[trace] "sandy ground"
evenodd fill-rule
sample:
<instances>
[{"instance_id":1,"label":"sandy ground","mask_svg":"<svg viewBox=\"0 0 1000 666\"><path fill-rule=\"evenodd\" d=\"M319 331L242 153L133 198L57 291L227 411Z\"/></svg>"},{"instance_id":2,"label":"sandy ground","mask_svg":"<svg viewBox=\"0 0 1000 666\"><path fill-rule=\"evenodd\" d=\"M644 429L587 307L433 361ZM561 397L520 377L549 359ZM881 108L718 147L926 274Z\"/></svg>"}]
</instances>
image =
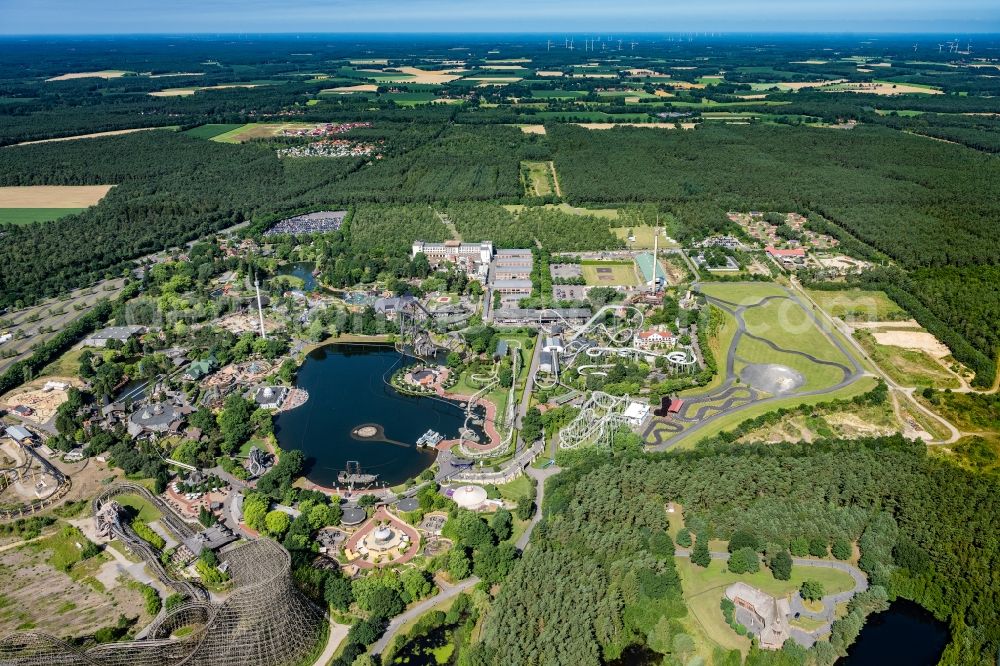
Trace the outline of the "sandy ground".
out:
<instances>
[{"instance_id":1,"label":"sandy ground","mask_svg":"<svg viewBox=\"0 0 1000 666\"><path fill-rule=\"evenodd\" d=\"M260 326L258 317L240 313L236 313L225 316L213 323L215 325L225 329L237 335L247 332L257 332ZM280 327L277 323L265 318L265 330L269 332L276 330Z\"/></svg>"},{"instance_id":2,"label":"sandy ground","mask_svg":"<svg viewBox=\"0 0 1000 666\"><path fill-rule=\"evenodd\" d=\"M449 70L449 72L440 72L423 70L415 67L399 67L400 72L410 75L415 78L406 80L407 83L428 84L441 84L450 82L460 78L460 74L452 73L460 70Z\"/></svg>"},{"instance_id":3,"label":"sandy ground","mask_svg":"<svg viewBox=\"0 0 1000 666\"><path fill-rule=\"evenodd\" d=\"M0 187L0 208L84 208L98 203L114 185L90 185L88 186L22 186Z\"/></svg>"},{"instance_id":4,"label":"sandy ground","mask_svg":"<svg viewBox=\"0 0 1000 666\"><path fill-rule=\"evenodd\" d=\"M910 319L909 320L895 321L865 322L851 322L852 328L857 329L876 329L874 330L889 328L893 329L904 328L910 328L922 330L922 326L916 320Z\"/></svg>"},{"instance_id":5,"label":"sandy ground","mask_svg":"<svg viewBox=\"0 0 1000 666\"><path fill-rule=\"evenodd\" d=\"M539 70L535 72L537 76L550 77L561 77L565 74L561 71Z\"/></svg>"},{"instance_id":6,"label":"sandy ground","mask_svg":"<svg viewBox=\"0 0 1000 666\"><path fill-rule=\"evenodd\" d=\"M81 139L97 138L120 135L137 132L162 129L169 129L162 127L150 127L146 128L137 128L102 132L63 137L30 141L13 144L19 146L52 142L69 141Z\"/></svg>"},{"instance_id":7,"label":"sandy ground","mask_svg":"<svg viewBox=\"0 0 1000 666\"><path fill-rule=\"evenodd\" d=\"M360 85L344 86L322 90L320 94L325 93L348 94L358 92L376 92L379 86L375 84L358 84Z\"/></svg>"},{"instance_id":8,"label":"sandy ground","mask_svg":"<svg viewBox=\"0 0 1000 666\"><path fill-rule=\"evenodd\" d=\"M68 391L56 389L45 391L43 387L47 381L61 382L71 385L82 385L79 381L71 378L55 377L45 377L47 378L32 381L29 385L16 389L2 398L2 404L10 410L18 405L24 405L34 410L35 414L27 420L39 423L46 423L54 416L59 406L68 399Z\"/></svg>"},{"instance_id":9,"label":"sandy ground","mask_svg":"<svg viewBox=\"0 0 1000 666\"><path fill-rule=\"evenodd\" d=\"M388 65L388 59L358 59L356 60L349 60L349 64L354 65Z\"/></svg>"},{"instance_id":10,"label":"sandy ground","mask_svg":"<svg viewBox=\"0 0 1000 666\"><path fill-rule=\"evenodd\" d=\"M930 333L925 331L880 331L876 330L873 335L877 343L883 345L923 351L936 358L943 358L950 355L950 350Z\"/></svg>"},{"instance_id":11,"label":"sandy ground","mask_svg":"<svg viewBox=\"0 0 1000 666\"><path fill-rule=\"evenodd\" d=\"M822 65L827 64L828 61L824 60L805 60L803 61L791 61L790 65L791 64L801 64L818 65Z\"/></svg>"},{"instance_id":12,"label":"sandy ground","mask_svg":"<svg viewBox=\"0 0 1000 666\"><path fill-rule=\"evenodd\" d=\"M498 64L496 65L480 65L478 69L493 70L524 70L525 67L515 64L504 64L502 65Z\"/></svg>"},{"instance_id":13,"label":"sandy ground","mask_svg":"<svg viewBox=\"0 0 1000 666\"><path fill-rule=\"evenodd\" d=\"M576 73L572 74L572 78L589 78L606 79L617 78L617 75L612 73L598 73Z\"/></svg>"},{"instance_id":14,"label":"sandy ground","mask_svg":"<svg viewBox=\"0 0 1000 666\"><path fill-rule=\"evenodd\" d=\"M658 122L656 123L575 123L578 125L587 129L596 130L604 130L616 127L633 127L663 129L675 129L675 123L664 123ZM681 123L682 129L694 129L697 125L694 123Z\"/></svg>"},{"instance_id":15,"label":"sandy ground","mask_svg":"<svg viewBox=\"0 0 1000 666\"><path fill-rule=\"evenodd\" d=\"M88 78L101 78L105 79L118 78L124 75L127 72L118 70L103 70L99 71L68 73L47 79L46 81L61 81Z\"/></svg>"},{"instance_id":16,"label":"sandy ground","mask_svg":"<svg viewBox=\"0 0 1000 666\"><path fill-rule=\"evenodd\" d=\"M530 125L519 125L522 132L528 134L536 134L545 135L546 131L544 125L536 124Z\"/></svg>"}]
</instances>

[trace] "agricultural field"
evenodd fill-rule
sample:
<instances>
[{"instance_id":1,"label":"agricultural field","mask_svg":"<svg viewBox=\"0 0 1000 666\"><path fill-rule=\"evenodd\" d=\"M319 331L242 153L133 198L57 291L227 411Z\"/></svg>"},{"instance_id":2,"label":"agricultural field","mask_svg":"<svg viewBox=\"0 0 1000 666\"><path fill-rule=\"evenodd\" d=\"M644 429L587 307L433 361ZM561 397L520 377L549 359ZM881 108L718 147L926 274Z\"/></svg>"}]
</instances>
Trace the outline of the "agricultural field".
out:
<instances>
[{"instance_id":1,"label":"agricultural field","mask_svg":"<svg viewBox=\"0 0 1000 666\"><path fill-rule=\"evenodd\" d=\"M24 225L50 221L83 211L87 207L97 204L113 186L108 185L96 186L26 186L0 187L0 224Z\"/></svg>"},{"instance_id":2,"label":"agricultural field","mask_svg":"<svg viewBox=\"0 0 1000 666\"><path fill-rule=\"evenodd\" d=\"M0 187L0 209L19 209L84 208L97 204L114 185L93 185L75 186L53 185L36 185L34 186L22 186Z\"/></svg>"},{"instance_id":3,"label":"agricultural field","mask_svg":"<svg viewBox=\"0 0 1000 666\"><path fill-rule=\"evenodd\" d=\"M208 139L213 139L219 136L244 127L244 124L206 124L185 131L184 134L195 138Z\"/></svg>"},{"instance_id":4,"label":"agricultural field","mask_svg":"<svg viewBox=\"0 0 1000 666\"><path fill-rule=\"evenodd\" d=\"M584 261L582 265L583 275L588 286L636 286L640 282L633 263L588 261Z\"/></svg>"},{"instance_id":5,"label":"agricultural field","mask_svg":"<svg viewBox=\"0 0 1000 666\"><path fill-rule=\"evenodd\" d=\"M13 224L17 225L51 221L82 211L85 208L0 208L0 224Z\"/></svg>"}]
</instances>

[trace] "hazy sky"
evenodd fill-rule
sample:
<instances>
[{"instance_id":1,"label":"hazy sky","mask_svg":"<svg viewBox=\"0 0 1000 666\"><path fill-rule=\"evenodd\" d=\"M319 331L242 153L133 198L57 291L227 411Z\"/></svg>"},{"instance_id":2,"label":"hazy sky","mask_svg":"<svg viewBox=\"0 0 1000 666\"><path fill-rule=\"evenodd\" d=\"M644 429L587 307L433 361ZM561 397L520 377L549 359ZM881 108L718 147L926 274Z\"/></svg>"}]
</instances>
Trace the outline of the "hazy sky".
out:
<instances>
[{"instance_id":1,"label":"hazy sky","mask_svg":"<svg viewBox=\"0 0 1000 666\"><path fill-rule=\"evenodd\" d=\"M0 34L315 32L595 32L752 31L865 32L1000 32L1000 0L695 0L421 0L0 0Z\"/></svg>"}]
</instances>

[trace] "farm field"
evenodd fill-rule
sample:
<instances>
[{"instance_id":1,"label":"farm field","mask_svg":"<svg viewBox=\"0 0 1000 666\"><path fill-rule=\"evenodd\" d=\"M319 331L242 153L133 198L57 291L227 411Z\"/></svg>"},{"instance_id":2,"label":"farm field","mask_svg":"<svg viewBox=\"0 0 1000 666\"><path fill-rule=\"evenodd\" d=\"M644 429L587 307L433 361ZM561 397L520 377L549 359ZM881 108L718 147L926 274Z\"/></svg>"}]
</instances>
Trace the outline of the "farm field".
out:
<instances>
[{"instance_id":1,"label":"farm field","mask_svg":"<svg viewBox=\"0 0 1000 666\"><path fill-rule=\"evenodd\" d=\"M94 205L100 201L114 185L65 186L61 185L37 185L35 186L22 186L0 187L0 209L33 209L72 208L80 209Z\"/></svg>"},{"instance_id":2,"label":"farm field","mask_svg":"<svg viewBox=\"0 0 1000 666\"><path fill-rule=\"evenodd\" d=\"M240 123L236 124L206 124L187 130L183 133L188 136L204 139L212 139L218 136L236 130L245 126Z\"/></svg>"},{"instance_id":3,"label":"farm field","mask_svg":"<svg viewBox=\"0 0 1000 666\"><path fill-rule=\"evenodd\" d=\"M94 78L109 79L121 77L130 72L122 70L99 70L95 71L68 73L45 79L49 82L64 81L87 78Z\"/></svg>"},{"instance_id":4,"label":"farm field","mask_svg":"<svg viewBox=\"0 0 1000 666\"><path fill-rule=\"evenodd\" d=\"M176 130L177 126L164 126L160 127L149 127L126 129L92 133L69 136L21 142L12 145L21 146L56 142L71 141L83 139L97 138L122 135L151 130Z\"/></svg>"},{"instance_id":5,"label":"farm field","mask_svg":"<svg viewBox=\"0 0 1000 666\"><path fill-rule=\"evenodd\" d=\"M582 267L583 275L587 285L592 286L634 286L639 284L634 264L630 263L610 262L583 262Z\"/></svg>"},{"instance_id":6,"label":"farm field","mask_svg":"<svg viewBox=\"0 0 1000 666\"><path fill-rule=\"evenodd\" d=\"M0 224L13 224L17 225L51 221L63 217L80 212L86 209L81 207L73 208L0 208Z\"/></svg>"}]
</instances>

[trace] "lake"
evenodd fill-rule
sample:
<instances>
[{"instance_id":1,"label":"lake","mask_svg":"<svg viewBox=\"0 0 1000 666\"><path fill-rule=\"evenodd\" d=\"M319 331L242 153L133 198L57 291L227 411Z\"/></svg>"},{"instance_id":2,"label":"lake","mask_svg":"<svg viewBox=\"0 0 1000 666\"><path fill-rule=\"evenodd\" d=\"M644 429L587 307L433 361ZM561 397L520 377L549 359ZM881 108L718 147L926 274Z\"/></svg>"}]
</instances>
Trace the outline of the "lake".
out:
<instances>
[{"instance_id":1,"label":"lake","mask_svg":"<svg viewBox=\"0 0 1000 666\"><path fill-rule=\"evenodd\" d=\"M276 275L280 276L285 275L297 278L303 282L303 286L302 291L307 292L315 291L317 287L317 282L313 272L315 265L313 262L296 262L280 267L277 271Z\"/></svg>"},{"instance_id":2,"label":"lake","mask_svg":"<svg viewBox=\"0 0 1000 666\"><path fill-rule=\"evenodd\" d=\"M398 367L416 362L413 358L401 355L390 345L331 344L321 347L310 353L298 373L296 385L309 393L309 399L303 406L276 416L275 423L276 435L282 450L301 449L310 460L306 477L321 486L335 486L338 472L344 469L347 461L358 461L365 472L379 474L379 481L393 486L419 474L435 461L437 451L416 448L415 441L430 428L450 439L456 438L464 422L464 412L457 404L430 397L403 395L386 383ZM358 440L351 433L360 426L372 424L382 427L379 440Z\"/></svg>"},{"instance_id":3,"label":"lake","mask_svg":"<svg viewBox=\"0 0 1000 666\"><path fill-rule=\"evenodd\" d=\"M881 613L870 615L857 640L849 649L846 657L836 662L836 666L933 666L937 663L949 639L947 626L934 618L932 614L913 602L898 598L887 610Z\"/></svg>"}]
</instances>

